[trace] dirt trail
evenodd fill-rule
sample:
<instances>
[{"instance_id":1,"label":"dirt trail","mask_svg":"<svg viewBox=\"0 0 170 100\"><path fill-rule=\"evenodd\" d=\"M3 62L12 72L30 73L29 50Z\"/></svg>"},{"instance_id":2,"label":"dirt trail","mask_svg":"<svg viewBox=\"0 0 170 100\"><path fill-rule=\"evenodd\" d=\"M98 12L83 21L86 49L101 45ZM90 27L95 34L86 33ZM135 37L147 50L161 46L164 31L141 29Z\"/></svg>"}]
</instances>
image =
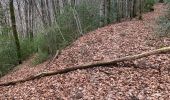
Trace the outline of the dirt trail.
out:
<instances>
[{"instance_id":1,"label":"dirt trail","mask_svg":"<svg viewBox=\"0 0 170 100\"><path fill-rule=\"evenodd\" d=\"M19 100L17 99L40 100L42 99L63 100L71 99L75 100L81 98L89 100L94 99L100 100L125 99L139 98L140 99L156 99L161 98L169 100L170 98L170 69L168 68L170 65L170 54L165 55L153 56L135 61L133 63L140 68L134 69L132 64L128 62L126 65L120 64L119 68L112 66L112 68L97 68L85 70L77 70L77 71L62 75L58 75L27 82L13 86L4 87L0 87L0 99L4 100L6 98ZM156 25L156 21L159 17L164 15L166 10L166 5L161 4L157 4L155 7L155 11L143 15L143 21L133 20L107 26L96 30L87 34L80 38L71 45L63 50L59 56L55 63L48 67L44 66L47 62L41 64L36 67L30 67L26 66L1 78L0 82L4 82L18 79L27 77L34 74L44 71L50 71L57 70L69 67L69 66L78 65L88 62L97 61L116 58L139 53L146 51L152 50L160 47L170 45L170 39L166 38L156 38L154 35L154 28ZM161 76L159 70L157 69L161 70Z\"/></svg>"}]
</instances>

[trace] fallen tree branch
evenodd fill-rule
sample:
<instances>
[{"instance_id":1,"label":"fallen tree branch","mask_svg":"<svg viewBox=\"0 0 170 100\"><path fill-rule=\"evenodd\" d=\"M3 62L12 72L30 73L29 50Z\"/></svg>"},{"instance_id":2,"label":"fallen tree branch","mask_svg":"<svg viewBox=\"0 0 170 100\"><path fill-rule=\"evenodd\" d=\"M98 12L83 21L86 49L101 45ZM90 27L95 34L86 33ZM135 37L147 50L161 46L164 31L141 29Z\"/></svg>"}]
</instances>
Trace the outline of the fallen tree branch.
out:
<instances>
[{"instance_id":1,"label":"fallen tree branch","mask_svg":"<svg viewBox=\"0 0 170 100\"><path fill-rule=\"evenodd\" d=\"M60 53L59 49L58 51L57 49L55 56L44 66L48 67L52 65L51 64L56 60L54 59L57 59Z\"/></svg>"},{"instance_id":2,"label":"fallen tree branch","mask_svg":"<svg viewBox=\"0 0 170 100\"><path fill-rule=\"evenodd\" d=\"M5 86L14 85L18 83L22 83L28 81L41 78L42 77L50 76L54 75L67 73L72 71L84 69L96 67L111 65L121 62L128 61L130 61L138 59L145 57L146 57L157 54L161 54L170 53L170 47L166 47L164 48L163 48L147 52L142 53L140 54L129 56L124 57L112 60L107 61L103 61L92 63L88 63L83 65L75 66L64 69L59 70L51 72L45 72L35 75L29 77L24 79L14 81L3 83L0 84L0 86Z\"/></svg>"}]
</instances>

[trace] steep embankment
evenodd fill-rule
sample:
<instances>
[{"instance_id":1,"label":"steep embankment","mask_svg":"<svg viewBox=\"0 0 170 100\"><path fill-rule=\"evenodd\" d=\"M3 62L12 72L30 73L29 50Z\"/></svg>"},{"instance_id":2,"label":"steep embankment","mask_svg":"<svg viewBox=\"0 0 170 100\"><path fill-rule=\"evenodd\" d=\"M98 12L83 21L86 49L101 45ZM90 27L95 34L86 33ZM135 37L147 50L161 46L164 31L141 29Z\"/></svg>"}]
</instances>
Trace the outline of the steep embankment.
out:
<instances>
[{"instance_id":1,"label":"steep embankment","mask_svg":"<svg viewBox=\"0 0 170 100\"><path fill-rule=\"evenodd\" d=\"M65 99L76 99L80 98L87 99L97 99L101 100L106 99L115 99L113 98L128 99L136 98L145 99L157 99L159 98L170 99L170 69L168 68L170 65L170 54L164 55L157 55L149 57L134 61L135 64L138 68L135 69L133 64L127 62L127 65L120 64L119 67L110 66L106 68L97 68L85 70L79 70L65 74L42 78L37 80L27 82L13 86L4 87L0 87L0 98L3 100L7 98L35 100L42 99L52 99L56 100ZM159 17L165 15L166 6L162 4L157 4L155 7L155 11L143 15L143 21L133 20L107 26L96 30L87 34L80 38L71 45L61 52L59 56L51 66L47 67L45 66L47 62L37 66L38 67L33 67L23 66L18 70L7 75L0 79L0 82L4 82L24 78L37 73L44 71L50 71L62 69L75 65L80 65L87 62L97 61L122 57L129 55L137 54L142 52L152 50L164 46L170 45L170 39L166 38L156 38L154 35L154 28L156 25L156 21Z\"/></svg>"}]
</instances>

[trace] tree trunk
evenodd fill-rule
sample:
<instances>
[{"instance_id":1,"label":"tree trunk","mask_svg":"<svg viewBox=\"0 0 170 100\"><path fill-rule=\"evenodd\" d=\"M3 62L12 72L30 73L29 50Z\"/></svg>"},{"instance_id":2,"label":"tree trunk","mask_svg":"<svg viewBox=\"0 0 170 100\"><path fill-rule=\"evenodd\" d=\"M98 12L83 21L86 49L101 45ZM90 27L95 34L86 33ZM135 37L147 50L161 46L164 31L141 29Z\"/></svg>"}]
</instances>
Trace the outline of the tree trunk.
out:
<instances>
[{"instance_id":1,"label":"tree trunk","mask_svg":"<svg viewBox=\"0 0 170 100\"><path fill-rule=\"evenodd\" d=\"M22 13L21 6L21 2L20 4L19 0L16 1L17 3L18 8L17 6L18 10L18 13L20 22L21 32L22 36L24 32L23 21Z\"/></svg>"},{"instance_id":2,"label":"tree trunk","mask_svg":"<svg viewBox=\"0 0 170 100\"><path fill-rule=\"evenodd\" d=\"M142 20L142 10L143 6L142 8L143 4L143 0L138 0L140 1L139 4L139 20Z\"/></svg>"},{"instance_id":3,"label":"tree trunk","mask_svg":"<svg viewBox=\"0 0 170 100\"><path fill-rule=\"evenodd\" d=\"M134 18L133 17L133 0L129 0L129 11L130 19Z\"/></svg>"},{"instance_id":4,"label":"tree trunk","mask_svg":"<svg viewBox=\"0 0 170 100\"><path fill-rule=\"evenodd\" d=\"M17 31L16 27L15 14L14 9L13 0L10 0L10 6L9 4L10 8L11 19L12 25L13 35L14 37L16 46L18 59L18 63L21 64L22 62L21 57L21 53L20 44Z\"/></svg>"},{"instance_id":5,"label":"tree trunk","mask_svg":"<svg viewBox=\"0 0 170 100\"><path fill-rule=\"evenodd\" d=\"M100 6L100 26L103 27L105 23L105 8L106 4L105 6L105 0L102 0Z\"/></svg>"},{"instance_id":6,"label":"tree trunk","mask_svg":"<svg viewBox=\"0 0 170 100\"><path fill-rule=\"evenodd\" d=\"M119 3L120 5L119 0L116 0L116 4L115 2L116 8L116 12L117 14L116 18L117 22L120 22L120 9L119 5L120 7Z\"/></svg>"},{"instance_id":7,"label":"tree trunk","mask_svg":"<svg viewBox=\"0 0 170 100\"><path fill-rule=\"evenodd\" d=\"M133 16L132 14L133 18L136 17L136 2L137 4L136 0L133 0Z\"/></svg>"},{"instance_id":8,"label":"tree trunk","mask_svg":"<svg viewBox=\"0 0 170 100\"><path fill-rule=\"evenodd\" d=\"M111 8L111 0L106 0L107 6L106 10L107 9L106 13L107 15L106 14L107 18L107 24L110 24L111 21L110 20Z\"/></svg>"},{"instance_id":9,"label":"tree trunk","mask_svg":"<svg viewBox=\"0 0 170 100\"><path fill-rule=\"evenodd\" d=\"M60 14L63 14L64 12L64 5L63 0L59 0L59 6Z\"/></svg>"},{"instance_id":10,"label":"tree trunk","mask_svg":"<svg viewBox=\"0 0 170 100\"><path fill-rule=\"evenodd\" d=\"M29 37L29 21L28 17L29 13L29 8L28 1L26 0L24 0L24 7L25 5L24 10L25 16L24 14L25 18L25 23L26 33L26 37L30 38Z\"/></svg>"},{"instance_id":11,"label":"tree trunk","mask_svg":"<svg viewBox=\"0 0 170 100\"><path fill-rule=\"evenodd\" d=\"M47 18L49 26L52 26L52 23L50 10L49 0L46 0L46 6Z\"/></svg>"},{"instance_id":12,"label":"tree trunk","mask_svg":"<svg viewBox=\"0 0 170 100\"><path fill-rule=\"evenodd\" d=\"M33 34L33 28L34 20L33 22L34 13L34 9L33 0L30 0L28 1L29 5L29 12L28 16L30 17L28 17L29 21L29 26L28 31L29 29L28 33L29 31L29 38L32 42L33 38L34 34L33 36L34 32Z\"/></svg>"}]
</instances>

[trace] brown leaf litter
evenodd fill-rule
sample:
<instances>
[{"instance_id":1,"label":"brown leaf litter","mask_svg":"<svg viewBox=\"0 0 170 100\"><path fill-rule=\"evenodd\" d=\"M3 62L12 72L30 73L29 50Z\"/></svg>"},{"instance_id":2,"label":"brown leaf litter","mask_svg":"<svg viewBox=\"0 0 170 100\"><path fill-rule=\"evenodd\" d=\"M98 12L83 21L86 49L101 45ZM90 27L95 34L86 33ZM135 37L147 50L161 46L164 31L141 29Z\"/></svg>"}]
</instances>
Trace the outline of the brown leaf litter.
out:
<instances>
[{"instance_id":1,"label":"brown leaf litter","mask_svg":"<svg viewBox=\"0 0 170 100\"><path fill-rule=\"evenodd\" d=\"M134 100L138 99L145 100L154 100L158 99L163 100L170 100L170 54L164 54L140 59L133 62L127 62L127 64L120 64L119 67L110 66L105 68L94 68L86 70L79 70L65 74L52 76L30 81L20 84L14 86L0 87L0 100L12 99L17 100L23 99L24 100L75 100L79 99L84 100L129 100L133 99ZM67 68L74 65L80 65L88 62L104 60L117 58L140 53L144 51L154 50L163 46L170 46L170 39L164 37L160 39L154 36L154 28L156 24L155 21L161 16L165 15L166 7L164 4L156 4L154 12L150 12L143 15L143 21L139 21L135 20L131 21L127 21L120 23L111 25L98 29L87 34L80 38L71 45L64 49L59 56L55 61L55 63L48 67L45 66L47 62L46 62L35 67L30 67L26 65L15 71L14 71L0 79L0 82L5 82L13 80L21 79L40 72L47 71L52 71ZM134 68L134 64L138 67L139 68Z\"/></svg>"}]
</instances>

